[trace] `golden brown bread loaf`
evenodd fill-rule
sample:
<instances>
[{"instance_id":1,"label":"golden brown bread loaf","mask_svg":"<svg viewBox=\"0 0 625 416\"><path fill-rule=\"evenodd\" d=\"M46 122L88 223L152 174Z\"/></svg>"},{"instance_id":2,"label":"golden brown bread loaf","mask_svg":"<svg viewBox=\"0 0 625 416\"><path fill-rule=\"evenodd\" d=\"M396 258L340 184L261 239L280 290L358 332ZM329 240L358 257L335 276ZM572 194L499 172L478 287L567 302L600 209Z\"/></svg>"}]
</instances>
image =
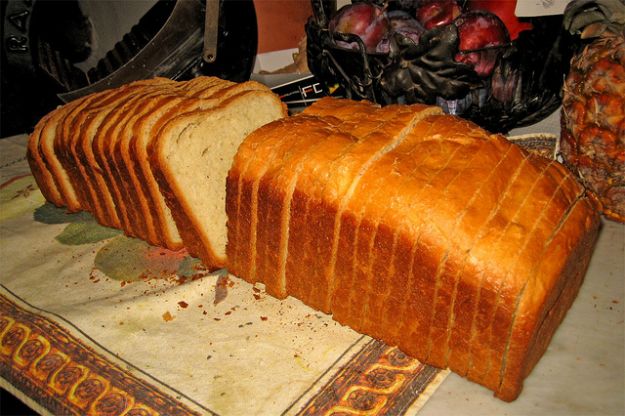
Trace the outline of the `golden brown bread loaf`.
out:
<instances>
[{"instance_id":1,"label":"golden brown bread loaf","mask_svg":"<svg viewBox=\"0 0 625 416\"><path fill-rule=\"evenodd\" d=\"M265 283L268 292L278 297L293 296L315 308L332 314L337 321L396 346L423 362L450 369L493 390L496 396L507 401L517 398L525 378L544 351L580 287L598 231L600 216L574 177L561 164L528 153L499 135L491 135L469 122L421 106L377 107L347 100L323 99L296 116L267 124L250 135L240 147L227 179L226 210L228 217L228 266L231 272L247 281ZM367 114L362 129L357 120Z\"/></svg>"}]
</instances>

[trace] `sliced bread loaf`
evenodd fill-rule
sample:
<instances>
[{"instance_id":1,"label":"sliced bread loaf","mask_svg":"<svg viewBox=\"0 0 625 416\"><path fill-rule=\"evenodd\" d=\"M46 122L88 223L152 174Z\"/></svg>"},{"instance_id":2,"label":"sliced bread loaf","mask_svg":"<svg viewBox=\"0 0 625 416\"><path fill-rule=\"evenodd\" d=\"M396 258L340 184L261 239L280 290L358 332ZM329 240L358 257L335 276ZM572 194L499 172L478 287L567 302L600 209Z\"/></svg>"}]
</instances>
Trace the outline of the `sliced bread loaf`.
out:
<instances>
[{"instance_id":1,"label":"sliced bread loaf","mask_svg":"<svg viewBox=\"0 0 625 416\"><path fill-rule=\"evenodd\" d=\"M332 313L337 320L396 346L424 362L447 367L493 390L503 400L513 400L571 304L587 267L600 222L598 213L570 172L554 161L529 155L500 136L492 136L475 125L450 116L424 114L416 120L400 111L381 122L381 127L358 139L335 117L304 114L268 124L254 133L241 145L228 178L228 256L244 279L265 281L271 293L293 295L319 310ZM303 135L310 128L311 139L295 144L289 126ZM284 269L286 281L274 280Z\"/></svg>"}]
</instances>

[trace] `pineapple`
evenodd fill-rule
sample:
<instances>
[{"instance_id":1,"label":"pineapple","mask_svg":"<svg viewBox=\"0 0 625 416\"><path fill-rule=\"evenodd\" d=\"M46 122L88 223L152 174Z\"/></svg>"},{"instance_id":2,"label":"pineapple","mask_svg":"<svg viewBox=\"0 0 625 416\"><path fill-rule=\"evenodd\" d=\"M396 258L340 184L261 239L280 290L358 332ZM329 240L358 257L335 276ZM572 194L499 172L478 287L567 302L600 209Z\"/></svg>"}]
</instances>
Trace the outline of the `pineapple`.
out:
<instances>
[{"instance_id":1,"label":"pineapple","mask_svg":"<svg viewBox=\"0 0 625 416\"><path fill-rule=\"evenodd\" d=\"M574 55L563 89L562 114L562 126L560 146L565 163L577 172L585 185L594 195L606 218L625 223L625 0L573 0L566 8L564 20L565 28L575 35L579 34L583 42L587 42L581 50Z\"/></svg>"}]
</instances>

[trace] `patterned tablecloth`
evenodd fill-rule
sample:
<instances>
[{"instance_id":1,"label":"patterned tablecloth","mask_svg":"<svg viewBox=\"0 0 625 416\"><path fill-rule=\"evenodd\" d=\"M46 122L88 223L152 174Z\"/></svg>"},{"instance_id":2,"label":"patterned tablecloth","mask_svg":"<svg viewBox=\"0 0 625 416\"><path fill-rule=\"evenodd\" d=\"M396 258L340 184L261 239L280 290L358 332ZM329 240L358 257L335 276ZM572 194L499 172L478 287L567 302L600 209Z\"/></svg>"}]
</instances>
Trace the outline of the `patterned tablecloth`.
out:
<instances>
[{"instance_id":1,"label":"patterned tablecloth","mask_svg":"<svg viewBox=\"0 0 625 416\"><path fill-rule=\"evenodd\" d=\"M0 385L43 414L155 415L218 414L222 415L415 414L448 373L425 365L382 343L359 334L310 309L295 299L277 300L265 294L262 286L252 286L224 271L208 274L197 260L183 252L171 252L125 236L118 231L98 225L88 213L70 214L45 202L29 171L25 156L26 135L0 140Z\"/></svg>"},{"instance_id":2,"label":"patterned tablecloth","mask_svg":"<svg viewBox=\"0 0 625 416\"><path fill-rule=\"evenodd\" d=\"M516 401L508 404L493 397L492 392L459 376L424 365L394 349L340 325L294 299L277 300L265 294L263 287L250 285L224 271L208 274L197 260L182 252L170 252L124 236L118 231L99 226L88 213L69 214L44 202L25 161L25 135L0 140L0 384L42 414L155 415L331 415L510 415L625 415L625 330L623 309L625 286L625 225L605 221L583 288L541 361L526 380L524 391Z\"/></svg>"}]
</instances>

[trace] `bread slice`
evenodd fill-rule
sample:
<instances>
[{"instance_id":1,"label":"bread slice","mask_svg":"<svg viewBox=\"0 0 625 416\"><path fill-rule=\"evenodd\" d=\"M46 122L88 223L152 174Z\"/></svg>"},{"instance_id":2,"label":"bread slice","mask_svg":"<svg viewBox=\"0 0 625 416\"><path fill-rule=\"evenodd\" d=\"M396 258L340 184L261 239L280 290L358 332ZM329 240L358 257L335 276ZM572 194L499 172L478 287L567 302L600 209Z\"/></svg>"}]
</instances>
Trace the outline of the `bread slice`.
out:
<instances>
[{"instance_id":1,"label":"bread slice","mask_svg":"<svg viewBox=\"0 0 625 416\"><path fill-rule=\"evenodd\" d=\"M50 120L57 109L44 116L35 126L33 131L29 136L27 147L27 160L31 170L41 192L46 200L59 207L66 206L61 194L51 173L45 164L39 152L39 144L43 128Z\"/></svg>"},{"instance_id":2,"label":"bread slice","mask_svg":"<svg viewBox=\"0 0 625 416\"><path fill-rule=\"evenodd\" d=\"M48 122L44 125L40 135L39 146L39 154L43 162L51 174L69 212L76 212L82 209L77 192L62 164L55 150L55 142L58 138L57 131L62 131L62 126L68 116L75 111L79 111L83 107L91 101L101 97L95 93L81 98L64 105L53 112Z\"/></svg>"},{"instance_id":3,"label":"bread slice","mask_svg":"<svg viewBox=\"0 0 625 416\"><path fill-rule=\"evenodd\" d=\"M165 246L173 250L185 247L194 255L199 257L204 246L197 241L192 228L184 227L183 233L187 233L186 240L190 244L183 244L185 236L180 234L180 230L175 221L170 207L166 202L160 187L155 178L150 162L150 152L154 142L148 138L157 137L160 130L175 116L196 111L207 110L219 105L222 101L241 92L259 90L267 92L268 88L261 84L249 81L239 84L228 82L220 83L213 89L197 96L181 102L164 113L159 113L160 117L156 118L147 135L148 140L142 140L140 135L133 146L135 161L135 166L139 167L138 171L141 176L144 189L147 189L146 195L150 196L151 214L159 226L158 231L161 235Z\"/></svg>"},{"instance_id":4,"label":"bread slice","mask_svg":"<svg viewBox=\"0 0 625 416\"><path fill-rule=\"evenodd\" d=\"M471 346L470 342L477 314L477 307L480 300L483 274L480 270L471 272L474 267L471 261L471 251L465 252L464 264L457 274L458 280L455 299L452 306L451 325L448 335L448 366L462 376L466 376L471 362L470 357ZM505 184L505 188L500 191L498 200L490 207L487 219L482 227L474 234L472 246L477 245L492 230L505 214L517 205L515 190L519 182L523 182L526 177L530 177L533 171L527 155L522 151L523 159L516 163L516 168L509 181ZM472 280L466 280L459 277L466 275L476 277Z\"/></svg>"},{"instance_id":5,"label":"bread slice","mask_svg":"<svg viewBox=\"0 0 625 416\"><path fill-rule=\"evenodd\" d=\"M182 239L172 217L171 212L157 186L151 170L147 151L149 143L155 138L163 124L176 114L183 113L194 107L199 99L208 97L235 84L231 82L214 77L198 77L190 82L186 88L187 92L184 96L172 97L156 104L153 111L143 111L133 128L131 137L128 142L129 174L142 191L136 195L141 198L138 205L147 220L148 241L153 241L157 244L172 249L179 249L182 245ZM191 250L192 255L199 256Z\"/></svg>"},{"instance_id":6,"label":"bread slice","mask_svg":"<svg viewBox=\"0 0 625 416\"><path fill-rule=\"evenodd\" d=\"M169 97L155 105L153 111L143 112L133 127L132 136L128 144L128 154L132 162L130 174L136 178L141 187L141 193L137 195L142 198L141 206L147 219L148 233L148 241L154 241L154 243L173 250L177 250L183 247L182 238L174 221L170 210L156 182L149 163L148 148L162 126L172 118L176 116L199 106L202 98L210 96L220 90L234 85L235 83L211 77L205 89L200 88L196 93L175 97ZM197 257L200 254L188 248L191 254Z\"/></svg>"},{"instance_id":7,"label":"bread slice","mask_svg":"<svg viewBox=\"0 0 625 416\"><path fill-rule=\"evenodd\" d=\"M146 85L138 89L119 94L104 107L94 110L92 114L87 114L87 120L82 124L72 145L73 160L77 164L83 180L83 185L89 189L89 200L96 218L102 225L121 228L121 221L118 216L115 206L115 201L109 191L107 182L103 177L101 168L93 153L93 142L101 131L105 131L111 122L119 122L117 114L127 114L136 103L149 94L160 94L170 83L155 83L155 85Z\"/></svg>"},{"instance_id":8,"label":"bread slice","mask_svg":"<svg viewBox=\"0 0 625 416\"><path fill-rule=\"evenodd\" d=\"M257 90L244 91L219 101L218 106L180 115L171 120L160 130L154 143L148 149L152 168L161 190L165 196L186 246L196 246L201 258L208 268L213 269L224 267L226 263L226 219L225 208L226 176L235 153L244 138L259 127L276 119L286 116L286 108L276 95L264 86L265 91Z\"/></svg>"},{"instance_id":9,"label":"bread slice","mask_svg":"<svg viewBox=\"0 0 625 416\"><path fill-rule=\"evenodd\" d=\"M110 160L113 168L112 172L117 186L123 190L121 197L121 205L126 212L131 224L136 228L136 234L149 243L156 245L165 245L164 240L159 237L161 233L159 228L154 225L153 217L148 199L145 194L146 190L143 182L137 174L136 159L133 154L133 148L132 143L141 132L143 116L147 116L151 114L160 114L167 102L176 99L183 100L213 89L222 80L212 77L198 77L188 81L180 82L159 94L150 94L146 96L136 105L131 114L123 119L118 139L111 146Z\"/></svg>"}]
</instances>

